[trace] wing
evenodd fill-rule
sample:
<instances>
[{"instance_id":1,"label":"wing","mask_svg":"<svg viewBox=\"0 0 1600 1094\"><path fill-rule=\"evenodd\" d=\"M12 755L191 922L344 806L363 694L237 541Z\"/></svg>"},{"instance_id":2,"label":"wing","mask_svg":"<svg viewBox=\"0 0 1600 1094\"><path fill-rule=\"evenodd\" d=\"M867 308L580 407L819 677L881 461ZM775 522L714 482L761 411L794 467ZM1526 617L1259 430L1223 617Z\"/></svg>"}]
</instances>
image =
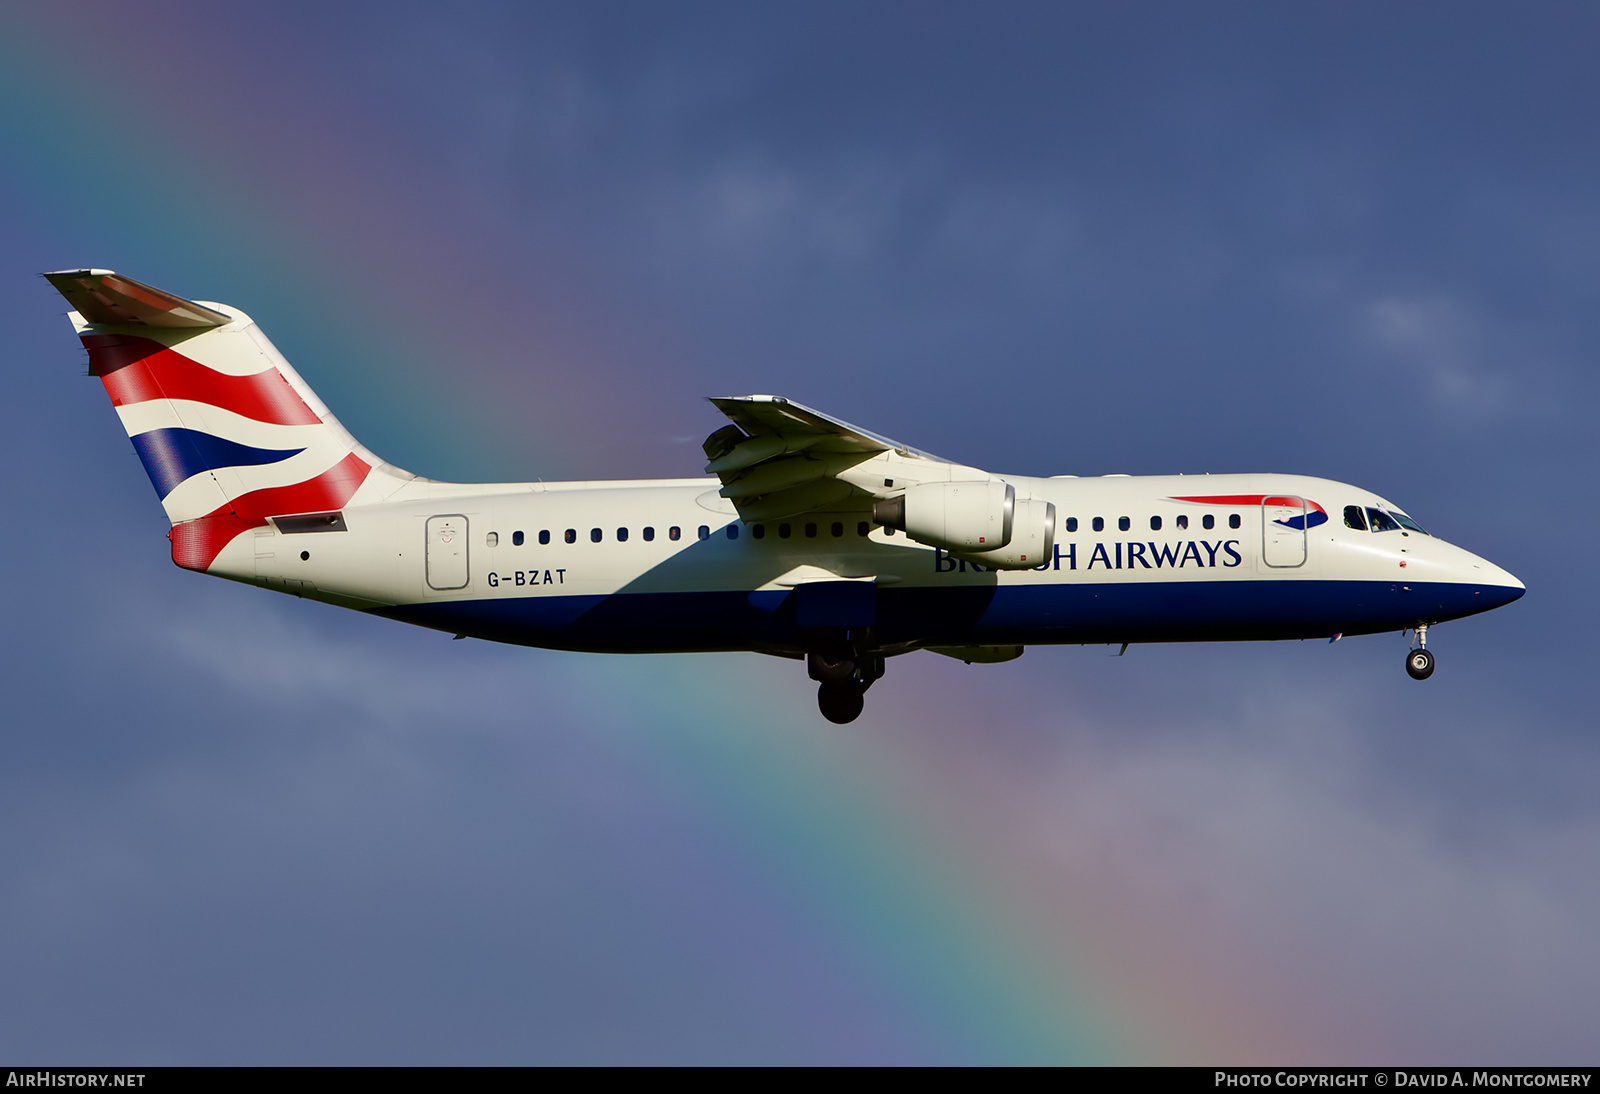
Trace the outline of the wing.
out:
<instances>
[{"instance_id":1,"label":"wing","mask_svg":"<svg viewBox=\"0 0 1600 1094\"><path fill-rule=\"evenodd\" d=\"M906 488L896 467L912 462L950 467L946 461L778 396L755 395L709 399L734 423L711 434L704 443L708 473L717 475L723 484L719 493L733 502L744 521L780 519L819 509L838 511L869 510L874 499L889 496Z\"/></svg>"}]
</instances>

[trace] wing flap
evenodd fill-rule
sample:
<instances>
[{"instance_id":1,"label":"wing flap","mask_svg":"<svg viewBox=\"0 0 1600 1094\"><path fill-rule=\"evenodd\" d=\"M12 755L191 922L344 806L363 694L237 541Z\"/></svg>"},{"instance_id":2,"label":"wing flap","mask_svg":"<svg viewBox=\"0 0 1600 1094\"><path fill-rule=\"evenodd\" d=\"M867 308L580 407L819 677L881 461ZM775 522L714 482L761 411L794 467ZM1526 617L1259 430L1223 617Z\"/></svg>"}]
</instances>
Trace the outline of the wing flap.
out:
<instances>
[{"instance_id":1,"label":"wing flap","mask_svg":"<svg viewBox=\"0 0 1600 1094\"><path fill-rule=\"evenodd\" d=\"M723 496L736 501L742 498L751 498L784 490L827 477L829 470L829 463L802 455L770 460L750 468L742 474L729 479L720 492Z\"/></svg>"}]
</instances>

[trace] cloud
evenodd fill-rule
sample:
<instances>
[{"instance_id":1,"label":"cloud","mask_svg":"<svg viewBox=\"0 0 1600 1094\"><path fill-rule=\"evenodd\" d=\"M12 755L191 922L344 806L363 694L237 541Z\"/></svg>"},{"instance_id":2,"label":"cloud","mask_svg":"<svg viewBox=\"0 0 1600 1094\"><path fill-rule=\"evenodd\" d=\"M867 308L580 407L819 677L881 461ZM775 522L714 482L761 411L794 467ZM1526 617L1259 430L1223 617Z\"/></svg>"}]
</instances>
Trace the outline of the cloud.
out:
<instances>
[{"instance_id":1,"label":"cloud","mask_svg":"<svg viewBox=\"0 0 1600 1094\"><path fill-rule=\"evenodd\" d=\"M1369 333L1403 369L1409 369L1420 377L1435 409L1451 418L1481 420L1513 414L1520 409L1514 377L1517 370L1507 355L1507 348L1481 319L1450 297L1434 294L1423 296L1395 296L1380 298L1367 306L1366 317Z\"/></svg>"}]
</instances>

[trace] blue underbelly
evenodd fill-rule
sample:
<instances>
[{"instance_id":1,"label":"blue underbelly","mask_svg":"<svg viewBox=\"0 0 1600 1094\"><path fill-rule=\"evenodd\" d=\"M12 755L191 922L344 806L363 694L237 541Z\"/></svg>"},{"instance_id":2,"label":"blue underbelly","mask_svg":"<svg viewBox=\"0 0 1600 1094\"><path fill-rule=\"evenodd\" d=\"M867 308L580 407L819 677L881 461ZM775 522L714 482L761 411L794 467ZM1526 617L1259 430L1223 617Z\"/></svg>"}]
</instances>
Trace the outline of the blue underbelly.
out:
<instances>
[{"instance_id":1,"label":"blue underbelly","mask_svg":"<svg viewBox=\"0 0 1600 1094\"><path fill-rule=\"evenodd\" d=\"M873 641L880 646L1215 641L1321 638L1396 630L1421 622L1436 623L1489 610L1521 597L1521 589L1449 583L1303 581L1266 581L880 588L876 592ZM514 644L603 652L678 652L744 650L799 651L814 642L815 631L801 626L794 590L765 592L620 593L608 596L525 596L427 602L374 610L376 614L431 628Z\"/></svg>"}]
</instances>

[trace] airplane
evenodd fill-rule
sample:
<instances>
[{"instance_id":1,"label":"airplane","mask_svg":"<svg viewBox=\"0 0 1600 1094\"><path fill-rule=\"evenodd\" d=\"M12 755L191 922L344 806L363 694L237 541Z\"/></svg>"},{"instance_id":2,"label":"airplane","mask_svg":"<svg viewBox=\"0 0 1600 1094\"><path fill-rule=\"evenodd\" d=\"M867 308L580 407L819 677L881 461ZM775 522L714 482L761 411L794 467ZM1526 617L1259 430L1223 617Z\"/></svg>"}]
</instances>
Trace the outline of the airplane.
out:
<instances>
[{"instance_id":1,"label":"airplane","mask_svg":"<svg viewBox=\"0 0 1600 1094\"><path fill-rule=\"evenodd\" d=\"M1429 627L1502 606L1523 596L1525 585L1506 570L1426 532L1405 511L1373 492L1324 478L1271 474L1076 477L999 475L936 457L776 395L711 398L729 422L706 438L704 476L653 480L463 484L434 481L387 464L350 435L244 311L219 303L188 300L101 268L44 273L73 309L68 315L169 517L172 560L180 567L467 637L553 649L622 653L749 651L805 661L824 718L840 724L855 720L888 658L922 649L970 663L1003 663L1033 644L1121 644L1234 640L1330 639L1387 631L1413 635L1405 670L1418 681L1433 674Z\"/></svg>"}]
</instances>

